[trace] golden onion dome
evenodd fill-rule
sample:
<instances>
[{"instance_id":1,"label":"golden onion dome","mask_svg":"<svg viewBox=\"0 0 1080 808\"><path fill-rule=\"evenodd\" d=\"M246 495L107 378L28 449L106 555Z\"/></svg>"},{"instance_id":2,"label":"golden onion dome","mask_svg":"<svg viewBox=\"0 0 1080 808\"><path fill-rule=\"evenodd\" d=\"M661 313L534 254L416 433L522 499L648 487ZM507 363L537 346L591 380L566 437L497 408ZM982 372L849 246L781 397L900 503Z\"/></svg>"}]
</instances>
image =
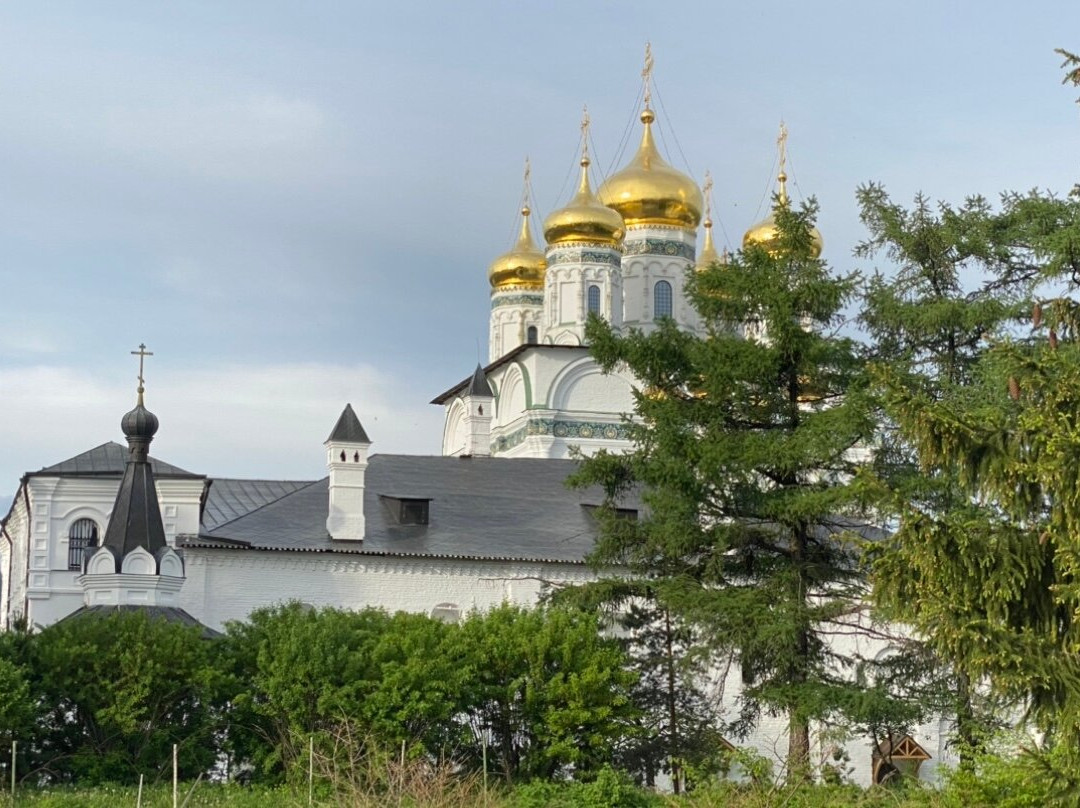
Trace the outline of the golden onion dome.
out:
<instances>
[{"instance_id":1,"label":"golden onion dome","mask_svg":"<svg viewBox=\"0 0 1080 808\"><path fill-rule=\"evenodd\" d=\"M657 224L696 229L700 221L703 204L702 192L693 179L670 166L661 156L653 139L651 126L656 117L647 106L640 116L644 127L640 145L637 152L626 167L612 175L602 186L598 193L601 202L620 213L626 225Z\"/></svg>"},{"instance_id":2,"label":"golden onion dome","mask_svg":"<svg viewBox=\"0 0 1080 808\"><path fill-rule=\"evenodd\" d=\"M518 239L510 251L496 258L489 267L488 276L493 289L516 288L543 289L546 269L546 260L544 254L538 247L533 240L529 223L530 208L525 204L521 210L521 227Z\"/></svg>"},{"instance_id":3,"label":"golden onion dome","mask_svg":"<svg viewBox=\"0 0 1080 808\"><path fill-rule=\"evenodd\" d=\"M779 235L776 220L776 208L774 208L765 219L757 223L747 230L743 238L743 248L747 249L753 245L759 245L765 248L771 255L775 255L777 251L774 245ZM816 259L823 253L823 239L819 230L815 227L811 229L810 233L812 244L812 257ZM789 203L786 187L786 174L781 172L778 177L779 186L777 207L787 207Z\"/></svg>"},{"instance_id":4,"label":"golden onion dome","mask_svg":"<svg viewBox=\"0 0 1080 808\"><path fill-rule=\"evenodd\" d=\"M786 187L787 176L785 171L786 161L786 144L788 132L785 124L781 121L778 141L779 163L777 204L767 217L747 230L743 238L743 248L746 249L753 245L761 245L772 255L776 255L776 248L772 246L779 236L775 218L776 210L780 207L786 208L790 205ZM823 238L817 228L812 228L810 233L812 242L812 258L820 257L823 250Z\"/></svg>"},{"instance_id":5,"label":"golden onion dome","mask_svg":"<svg viewBox=\"0 0 1080 808\"><path fill-rule=\"evenodd\" d=\"M551 213L544 221L544 237L549 246L573 242L588 242L614 246L620 245L625 235L625 229L622 217L612 209L603 205L592 192L588 177L589 157L584 153L580 161L581 173L578 190L568 205Z\"/></svg>"}]
</instances>

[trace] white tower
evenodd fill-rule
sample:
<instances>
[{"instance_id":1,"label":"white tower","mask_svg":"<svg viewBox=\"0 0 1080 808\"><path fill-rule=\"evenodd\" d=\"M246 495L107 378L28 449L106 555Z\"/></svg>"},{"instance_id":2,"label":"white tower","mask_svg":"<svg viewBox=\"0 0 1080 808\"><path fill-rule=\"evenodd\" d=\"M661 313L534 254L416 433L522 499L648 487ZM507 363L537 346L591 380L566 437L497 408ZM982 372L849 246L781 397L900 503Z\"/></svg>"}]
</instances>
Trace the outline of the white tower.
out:
<instances>
[{"instance_id":1,"label":"white tower","mask_svg":"<svg viewBox=\"0 0 1080 808\"><path fill-rule=\"evenodd\" d=\"M465 437L465 445L462 455L489 456L491 452L491 428L494 412L494 395L482 367L478 364L470 382L461 399L464 406L462 421Z\"/></svg>"},{"instance_id":2,"label":"white tower","mask_svg":"<svg viewBox=\"0 0 1080 808\"><path fill-rule=\"evenodd\" d=\"M589 119L586 111L582 124L582 143L581 172L578 190L567 206L552 213L544 222L544 236L547 243L547 271L545 275L544 310L544 343L560 345L585 345L585 326L590 313L602 317L617 329L621 327L623 316L623 279L620 271L624 226L620 214L602 204L593 193L589 181L588 133Z\"/></svg>"},{"instance_id":3,"label":"white tower","mask_svg":"<svg viewBox=\"0 0 1080 808\"><path fill-rule=\"evenodd\" d=\"M351 405L347 404L325 444L327 451L327 465L329 472L329 499L326 525L331 538L338 540L363 540L365 531L364 504L365 475L371 442L359 421Z\"/></svg>"},{"instance_id":4,"label":"white tower","mask_svg":"<svg viewBox=\"0 0 1080 808\"><path fill-rule=\"evenodd\" d=\"M670 166L661 156L653 139L652 128L655 116L650 107L651 52L647 48L644 75L645 82L642 138L637 152L626 167L610 177L598 191L599 200L620 214L626 226L622 272L623 296L623 325L648 332L653 329L657 319L670 317L682 328L700 332L700 319L685 298L684 283L688 270L695 265L696 229L700 221L703 204L702 192L693 179Z\"/></svg>"},{"instance_id":5,"label":"white tower","mask_svg":"<svg viewBox=\"0 0 1080 808\"><path fill-rule=\"evenodd\" d=\"M533 241L529 218L531 210L528 204L530 195L530 166L526 159L520 232L518 239L510 251L498 257L489 267L489 280L492 287L489 341L489 360L494 361L520 345L540 342L542 324L544 280L546 265L544 254Z\"/></svg>"}]
</instances>

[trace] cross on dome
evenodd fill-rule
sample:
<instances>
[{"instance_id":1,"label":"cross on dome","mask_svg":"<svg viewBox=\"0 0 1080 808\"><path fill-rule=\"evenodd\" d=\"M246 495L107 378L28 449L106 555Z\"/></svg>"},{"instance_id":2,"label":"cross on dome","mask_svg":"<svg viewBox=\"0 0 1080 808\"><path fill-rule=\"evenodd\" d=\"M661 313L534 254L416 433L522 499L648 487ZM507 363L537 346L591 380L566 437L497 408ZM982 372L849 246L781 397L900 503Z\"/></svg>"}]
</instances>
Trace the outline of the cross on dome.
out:
<instances>
[{"instance_id":1,"label":"cross on dome","mask_svg":"<svg viewBox=\"0 0 1080 808\"><path fill-rule=\"evenodd\" d=\"M138 386L137 391L139 398L138 402L141 406L143 402L143 395L145 391L144 384L144 361L145 357L154 355L153 352L147 352L145 343L140 343L138 351L131 351L130 354L139 356L139 363Z\"/></svg>"}]
</instances>

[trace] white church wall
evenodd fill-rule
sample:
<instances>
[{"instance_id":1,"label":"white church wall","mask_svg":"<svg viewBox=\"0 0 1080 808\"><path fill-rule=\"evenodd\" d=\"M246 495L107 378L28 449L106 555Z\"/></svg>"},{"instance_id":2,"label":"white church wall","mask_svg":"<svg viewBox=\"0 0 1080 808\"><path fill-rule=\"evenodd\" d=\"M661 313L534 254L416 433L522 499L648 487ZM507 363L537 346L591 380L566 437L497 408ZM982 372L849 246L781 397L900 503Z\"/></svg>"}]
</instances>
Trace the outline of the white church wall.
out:
<instances>
[{"instance_id":1,"label":"white church wall","mask_svg":"<svg viewBox=\"0 0 1080 808\"><path fill-rule=\"evenodd\" d=\"M212 628L221 629L229 620L244 620L255 609L296 600L318 607L329 606L352 609L379 607L389 610L431 614L436 607L457 606L463 613L507 603L530 605L537 603L544 582L588 581L593 574L583 565L548 563L488 562L370 556L355 554L185 549L186 580L180 594L180 606Z\"/></svg>"},{"instance_id":2,"label":"white church wall","mask_svg":"<svg viewBox=\"0 0 1080 808\"><path fill-rule=\"evenodd\" d=\"M43 627L58 621L83 605L83 590L77 579L81 571L69 563L70 534L73 525L81 519L90 519L95 523L99 543L103 540L120 482L120 477L29 477L26 482L31 511L26 511L25 496L18 496L8 527L14 543L9 549L11 574L2 586L12 587L3 594L3 626L7 626L15 613L24 614L32 625ZM156 482L167 541L173 545L179 533L194 533L198 531L200 501L204 484L202 479L165 478Z\"/></svg>"}]
</instances>

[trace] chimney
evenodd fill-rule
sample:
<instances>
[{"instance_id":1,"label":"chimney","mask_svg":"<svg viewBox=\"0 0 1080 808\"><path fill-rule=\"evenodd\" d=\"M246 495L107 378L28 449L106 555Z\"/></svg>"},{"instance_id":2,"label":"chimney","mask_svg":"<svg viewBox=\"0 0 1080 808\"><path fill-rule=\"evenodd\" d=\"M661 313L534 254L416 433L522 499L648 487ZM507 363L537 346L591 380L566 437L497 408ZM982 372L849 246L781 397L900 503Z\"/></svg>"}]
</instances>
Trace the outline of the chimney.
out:
<instances>
[{"instance_id":1,"label":"chimney","mask_svg":"<svg viewBox=\"0 0 1080 808\"><path fill-rule=\"evenodd\" d=\"M364 503L365 474L371 442L351 406L347 404L325 444L327 451L327 466L329 473L329 495L327 529L331 537L336 540L363 540L365 530Z\"/></svg>"}]
</instances>

